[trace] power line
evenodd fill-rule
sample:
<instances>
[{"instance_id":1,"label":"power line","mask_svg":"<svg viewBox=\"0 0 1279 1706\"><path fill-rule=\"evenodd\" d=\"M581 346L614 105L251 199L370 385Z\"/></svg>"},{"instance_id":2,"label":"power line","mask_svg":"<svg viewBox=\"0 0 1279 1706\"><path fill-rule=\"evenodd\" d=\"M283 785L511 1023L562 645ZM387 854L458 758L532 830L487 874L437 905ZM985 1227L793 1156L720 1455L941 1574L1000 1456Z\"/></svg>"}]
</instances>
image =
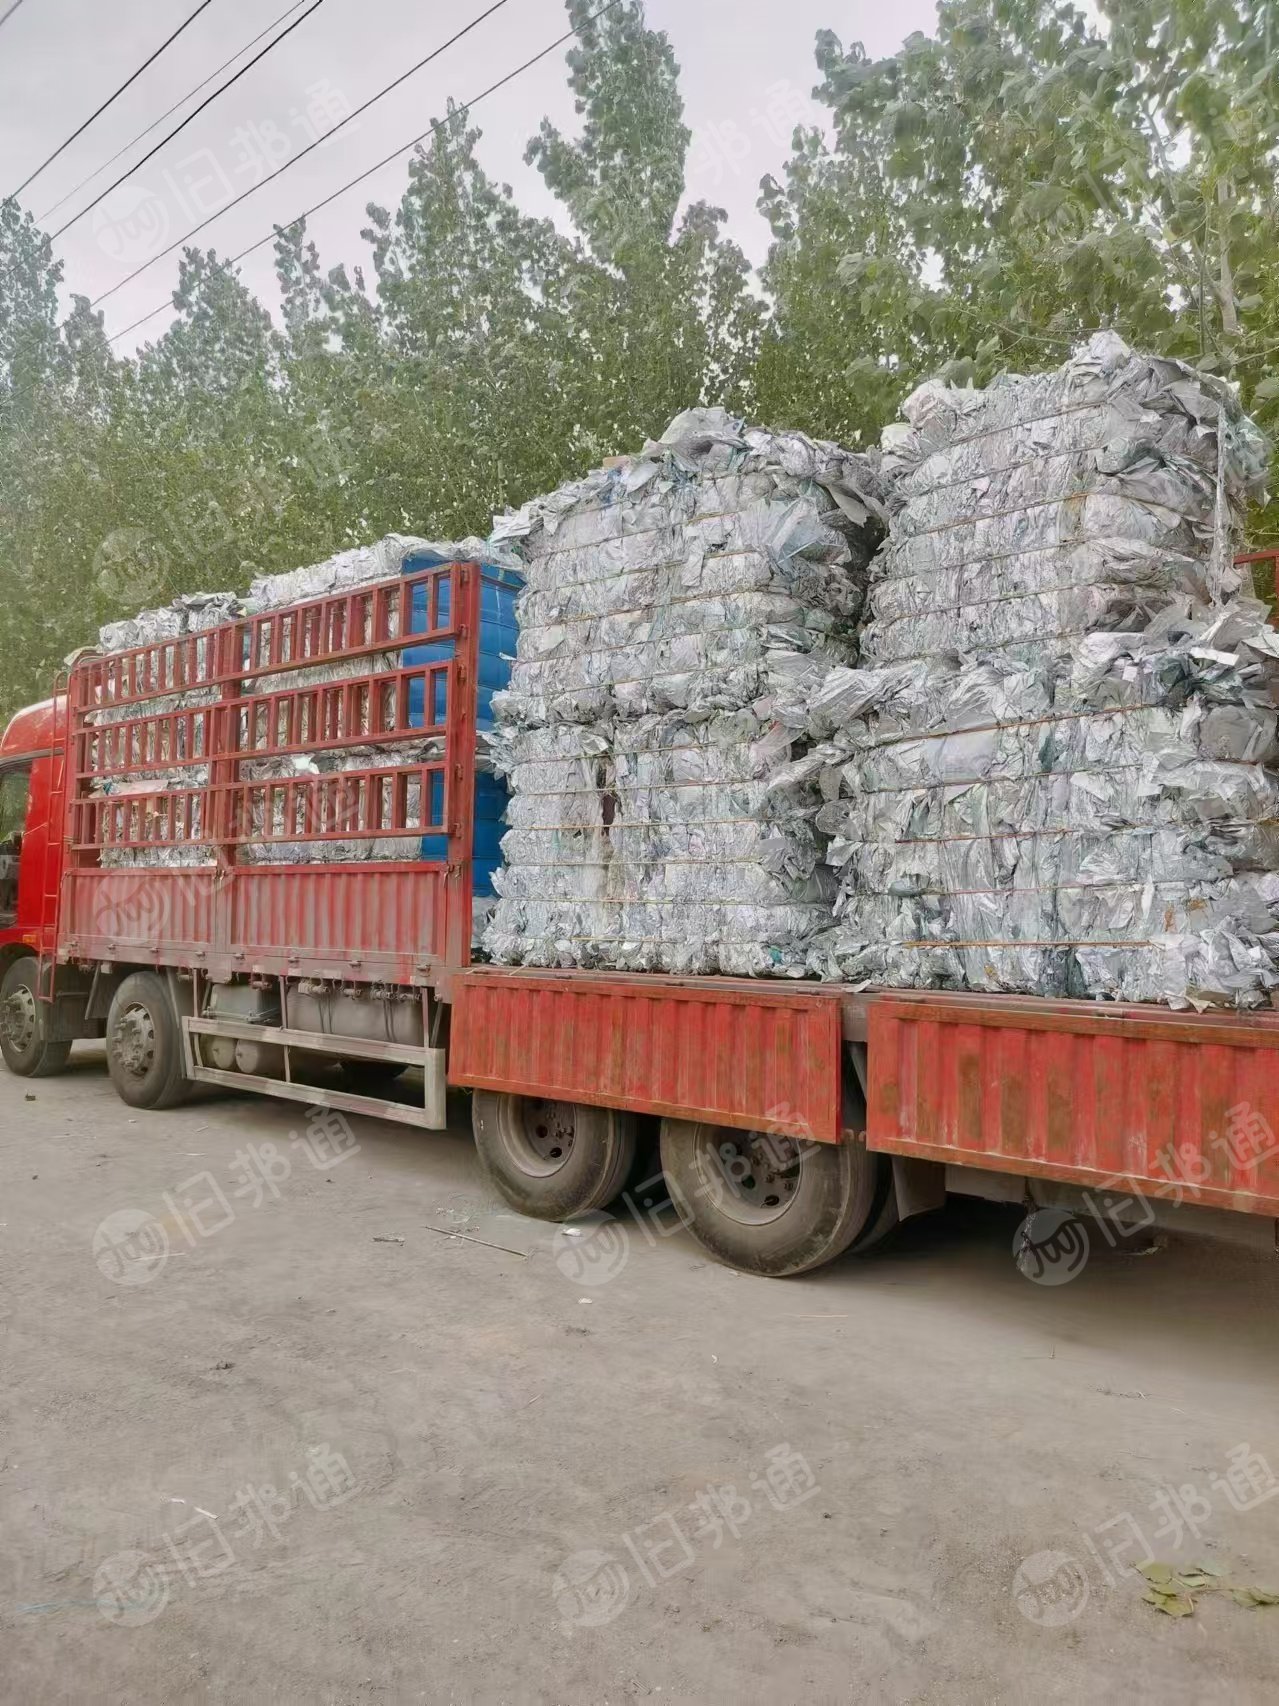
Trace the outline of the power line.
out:
<instances>
[{"instance_id":1,"label":"power line","mask_svg":"<svg viewBox=\"0 0 1279 1706\"><path fill-rule=\"evenodd\" d=\"M306 0L293 0L293 4L195 86L189 90L113 155L96 167L55 203L37 216L37 224L41 225L82 189L148 135L190 99L197 94L286 18L304 4Z\"/></svg>"},{"instance_id":2,"label":"power line","mask_svg":"<svg viewBox=\"0 0 1279 1706\"><path fill-rule=\"evenodd\" d=\"M180 247L208 226L296 164L314 149L327 142L340 130L367 111L380 100L451 47L506 4L509 0L495 0L490 6L446 41L341 120L322 136L316 138L281 166L209 216L167 247L148 259L127 276L94 299L90 306L96 307L122 289L150 267Z\"/></svg>"},{"instance_id":3,"label":"power line","mask_svg":"<svg viewBox=\"0 0 1279 1706\"><path fill-rule=\"evenodd\" d=\"M284 225L273 227L272 231L227 260L226 265L234 265L281 234L290 230L405 153L442 129L450 120L437 120L421 134L395 150ZM461 110L468 112L575 36L579 32L575 28L569 30L467 102ZM168 300L120 331L109 335L108 342L115 343L172 306L172 295ZM590 23L614 9L623 0L609 0L585 18L582 23Z\"/></svg>"},{"instance_id":4,"label":"power line","mask_svg":"<svg viewBox=\"0 0 1279 1706\"><path fill-rule=\"evenodd\" d=\"M15 198L58 157L122 94L141 76L167 48L210 4L211 0L202 1L176 30L105 101L11 193L10 199ZM12 16L12 10L6 17Z\"/></svg>"},{"instance_id":5,"label":"power line","mask_svg":"<svg viewBox=\"0 0 1279 1706\"><path fill-rule=\"evenodd\" d=\"M170 141L278 45L325 1L313 0L307 9L249 61L215 90L176 126L161 139L153 148L49 237L52 242L99 204L131 175L147 163Z\"/></svg>"},{"instance_id":6,"label":"power line","mask_svg":"<svg viewBox=\"0 0 1279 1706\"><path fill-rule=\"evenodd\" d=\"M0 17L0 28L12 17L24 2L24 0L14 0L14 4Z\"/></svg>"}]
</instances>

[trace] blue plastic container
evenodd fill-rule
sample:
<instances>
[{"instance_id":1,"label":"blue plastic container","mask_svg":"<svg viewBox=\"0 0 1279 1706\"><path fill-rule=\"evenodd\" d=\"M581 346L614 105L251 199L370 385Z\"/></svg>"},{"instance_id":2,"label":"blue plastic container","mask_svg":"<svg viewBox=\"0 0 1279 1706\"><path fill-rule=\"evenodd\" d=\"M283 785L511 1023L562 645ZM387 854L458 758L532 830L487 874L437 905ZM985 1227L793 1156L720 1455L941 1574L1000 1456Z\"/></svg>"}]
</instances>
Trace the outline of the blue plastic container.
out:
<instances>
[{"instance_id":1,"label":"blue plastic container","mask_svg":"<svg viewBox=\"0 0 1279 1706\"><path fill-rule=\"evenodd\" d=\"M482 567L478 676L477 726L481 730L492 727L492 695L508 686L518 631L515 604L524 579L514 571L485 563ZM474 830L473 891L476 896L493 895L493 874L501 861L500 845L508 793L505 782L483 771L476 776ZM403 659L406 668L444 661L453 656L454 643L450 638L404 648ZM407 636L425 631L428 625L426 585L413 589ZM404 559L403 572L407 575L451 560L432 552L420 550ZM413 683L410 693L410 722L416 726L426 725L425 683ZM421 857L442 862L447 859L447 836L432 833L422 838ZM445 712L443 677L434 682L438 698L431 708L430 722L444 721ZM439 610L442 623L450 619L451 581L446 579L441 588ZM433 777L432 818L439 817L442 807L443 778Z\"/></svg>"}]
</instances>

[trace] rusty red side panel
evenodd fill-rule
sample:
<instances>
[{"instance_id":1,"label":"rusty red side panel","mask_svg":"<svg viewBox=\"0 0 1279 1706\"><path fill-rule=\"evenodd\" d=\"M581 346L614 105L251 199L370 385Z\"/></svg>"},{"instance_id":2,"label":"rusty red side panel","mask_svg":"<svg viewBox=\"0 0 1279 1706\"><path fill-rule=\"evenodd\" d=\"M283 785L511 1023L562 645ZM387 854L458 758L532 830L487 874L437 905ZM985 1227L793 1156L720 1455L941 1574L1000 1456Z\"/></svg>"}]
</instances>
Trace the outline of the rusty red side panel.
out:
<instances>
[{"instance_id":1,"label":"rusty red side panel","mask_svg":"<svg viewBox=\"0 0 1279 1706\"><path fill-rule=\"evenodd\" d=\"M478 967L459 975L454 985L449 1074L452 1084L630 1109L647 1113L838 1140L841 1111L841 1022L839 990L714 979L687 980L644 974L549 973Z\"/></svg>"},{"instance_id":2,"label":"rusty red side panel","mask_svg":"<svg viewBox=\"0 0 1279 1706\"><path fill-rule=\"evenodd\" d=\"M1142 1189L1167 1200L1279 1215L1279 1015L1178 1014L1158 1008L1010 997L884 994L868 1002L868 1141L871 1149L1087 1185Z\"/></svg>"},{"instance_id":3,"label":"rusty red side panel","mask_svg":"<svg viewBox=\"0 0 1279 1706\"><path fill-rule=\"evenodd\" d=\"M420 985L434 975L445 953L451 911L446 867L437 863L372 862L358 866L275 866L154 870L74 868L66 872L59 951L63 959L195 966L218 979L245 972Z\"/></svg>"}]
</instances>

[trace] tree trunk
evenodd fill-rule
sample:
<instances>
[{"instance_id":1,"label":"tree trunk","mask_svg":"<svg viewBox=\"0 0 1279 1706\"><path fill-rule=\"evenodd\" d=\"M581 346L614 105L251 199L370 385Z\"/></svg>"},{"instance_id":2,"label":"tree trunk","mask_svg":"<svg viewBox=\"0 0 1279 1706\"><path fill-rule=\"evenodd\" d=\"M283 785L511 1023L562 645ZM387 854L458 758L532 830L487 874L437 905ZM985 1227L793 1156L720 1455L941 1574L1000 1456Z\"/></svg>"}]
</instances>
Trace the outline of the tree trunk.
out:
<instances>
[{"instance_id":1,"label":"tree trunk","mask_svg":"<svg viewBox=\"0 0 1279 1706\"><path fill-rule=\"evenodd\" d=\"M1220 274L1219 291L1221 306L1223 332L1228 340L1237 339L1239 326L1230 258L1229 211L1233 196L1232 184L1227 176L1218 179L1217 198L1221 213L1219 238L1220 248Z\"/></svg>"}]
</instances>

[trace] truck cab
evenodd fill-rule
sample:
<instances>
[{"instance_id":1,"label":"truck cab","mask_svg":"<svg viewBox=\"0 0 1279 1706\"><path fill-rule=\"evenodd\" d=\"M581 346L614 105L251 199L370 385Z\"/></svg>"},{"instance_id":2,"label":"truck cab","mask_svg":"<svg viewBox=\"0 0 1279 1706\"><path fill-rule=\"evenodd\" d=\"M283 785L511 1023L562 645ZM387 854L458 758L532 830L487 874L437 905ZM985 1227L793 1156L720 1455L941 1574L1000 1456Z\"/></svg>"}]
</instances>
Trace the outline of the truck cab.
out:
<instances>
[{"instance_id":1,"label":"truck cab","mask_svg":"<svg viewBox=\"0 0 1279 1706\"><path fill-rule=\"evenodd\" d=\"M65 702L60 696L17 711L0 736L0 1045L10 1066L33 1076L56 1071L66 1060L71 1038L60 1038L51 988L40 987L51 976L63 851L61 829L65 763Z\"/></svg>"},{"instance_id":2,"label":"truck cab","mask_svg":"<svg viewBox=\"0 0 1279 1706\"><path fill-rule=\"evenodd\" d=\"M7 962L17 949L38 950L52 944L62 847L55 823L55 802L61 802L63 775L63 701L47 700L17 712L0 737L0 954Z\"/></svg>"}]
</instances>

